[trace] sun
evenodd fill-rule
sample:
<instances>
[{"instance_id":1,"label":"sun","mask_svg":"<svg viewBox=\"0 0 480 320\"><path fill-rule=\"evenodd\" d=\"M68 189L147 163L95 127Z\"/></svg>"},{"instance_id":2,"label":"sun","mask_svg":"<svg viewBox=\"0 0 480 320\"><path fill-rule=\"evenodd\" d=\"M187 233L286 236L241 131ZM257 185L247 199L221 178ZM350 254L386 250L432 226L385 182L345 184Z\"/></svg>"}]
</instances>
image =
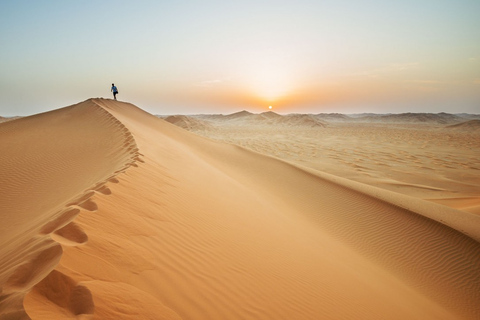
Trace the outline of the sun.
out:
<instances>
[{"instance_id":1,"label":"sun","mask_svg":"<svg viewBox=\"0 0 480 320\"><path fill-rule=\"evenodd\" d=\"M272 108L272 106L267 107L271 110Z\"/></svg>"}]
</instances>

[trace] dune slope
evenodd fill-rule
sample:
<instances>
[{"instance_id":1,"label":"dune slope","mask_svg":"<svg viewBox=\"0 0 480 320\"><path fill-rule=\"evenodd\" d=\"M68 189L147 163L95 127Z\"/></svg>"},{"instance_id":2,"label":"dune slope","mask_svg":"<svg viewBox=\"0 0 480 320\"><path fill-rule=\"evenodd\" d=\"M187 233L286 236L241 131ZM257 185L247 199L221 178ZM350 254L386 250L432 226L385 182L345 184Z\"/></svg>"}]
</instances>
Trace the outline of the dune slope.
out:
<instances>
[{"instance_id":1,"label":"dune slope","mask_svg":"<svg viewBox=\"0 0 480 320\"><path fill-rule=\"evenodd\" d=\"M27 199L43 211L18 210L19 214L3 214L11 226L1 240L13 252L29 247L29 253L16 256L2 250L2 318L14 318L23 312L19 302L27 292L23 305L31 319L66 319L75 317L98 319L435 319L477 318L480 299L480 251L477 216L350 182L302 168L231 145L222 144L196 136L144 112L132 105L104 99L93 99L74 106L39 116L39 123L57 122L68 129L70 136L52 125L51 130L60 138L39 140L21 165L12 164L5 174L41 161L40 167L27 173L46 172L48 177L61 167L66 169L53 180L31 188L12 191L16 183L21 186L27 184L19 172L1 184L8 200L2 208L16 209L15 204ZM47 149L49 154L67 154L70 160L42 160ZM7 139L2 139L4 150L16 150ZM30 143L32 135L15 144ZM17 130L13 127L3 132L14 132L25 129L26 125ZM30 185L46 178L29 179ZM90 142L84 145L62 141ZM41 240L44 248L32 244ZM38 194L34 199L21 195ZM75 146L83 150L74 155ZM88 133L81 131L88 125Z\"/></svg>"},{"instance_id":2,"label":"dune slope","mask_svg":"<svg viewBox=\"0 0 480 320\"><path fill-rule=\"evenodd\" d=\"M120 170L124 170L133 161L135 145L132 135L119 121L91 100L73 106L50 112L3 123L0 127L0 258L0 318L13 319L22 318L24 314L22 305L23 297L33 286L48 274L59 261L63 251L59 241L54 241L50 235L57 234L57 239L76 238L72 241L85 241L87 236L72 223L73 219L82 212L95 210L95 204L89 200L95 194L106 190L104 184ZM63 231L69 231L71 235L66 235Z\"/></svg>"}]
</instances>

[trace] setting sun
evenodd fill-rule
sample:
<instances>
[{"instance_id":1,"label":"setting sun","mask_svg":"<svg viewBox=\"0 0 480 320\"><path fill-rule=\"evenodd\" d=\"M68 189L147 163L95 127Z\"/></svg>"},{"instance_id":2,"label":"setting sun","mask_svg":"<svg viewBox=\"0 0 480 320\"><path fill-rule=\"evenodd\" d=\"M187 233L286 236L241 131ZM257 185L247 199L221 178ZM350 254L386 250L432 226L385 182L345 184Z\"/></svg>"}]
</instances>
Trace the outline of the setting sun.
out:
<instances>
[{"instance_id":1,"label":"setting sun","mask_svg":"<svg viewBox=\"0 0 480 320\"><path fill-rule=\"evenodd\" d=\"M270 109L272 109L272 106L267 107Z\"/></svg>"}]
</instances>

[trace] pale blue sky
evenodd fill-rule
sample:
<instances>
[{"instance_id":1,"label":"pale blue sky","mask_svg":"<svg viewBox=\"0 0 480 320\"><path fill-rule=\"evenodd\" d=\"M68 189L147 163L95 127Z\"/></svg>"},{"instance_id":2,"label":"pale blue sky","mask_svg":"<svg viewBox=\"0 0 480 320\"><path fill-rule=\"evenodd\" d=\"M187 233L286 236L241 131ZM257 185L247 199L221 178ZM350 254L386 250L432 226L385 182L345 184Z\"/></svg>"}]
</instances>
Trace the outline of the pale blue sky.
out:
<instances>
[{"instance_id":1,"label":"pale blue sky","mask_svg":"<svg viewBox=\"0 0 480 320\"><path fill-rule=\"evenodd\" d=\"M480 113L480 0L330 1L100 1L6 1L0 0L0 115L27 115L70 105L92 97L111 97L110 84L115 81L120 91L118 98L135 104L155 114L229 113L241 110L262 111L270 105L280 113L301 112L461 112Z\"/></svg>"}]
</instances>

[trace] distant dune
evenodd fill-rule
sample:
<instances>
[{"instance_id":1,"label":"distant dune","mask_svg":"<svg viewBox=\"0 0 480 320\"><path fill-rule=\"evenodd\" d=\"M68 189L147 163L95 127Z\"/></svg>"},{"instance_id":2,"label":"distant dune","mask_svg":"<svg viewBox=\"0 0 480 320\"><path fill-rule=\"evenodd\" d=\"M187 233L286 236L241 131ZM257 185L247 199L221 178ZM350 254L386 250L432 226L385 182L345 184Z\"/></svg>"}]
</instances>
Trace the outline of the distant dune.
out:
<instances>
[{"instance_id":1,"label":"distant dune","mask_svg":"<svg viewBox=\"0 0 480 320\"><path fill-rule=\"evenodd\" d=\"M320 113L322 114L313 115L317 118L325 121L332 122L342 122L355 120L348 116L348 115L336 113L328 113L330 114L324 113Z\"/></svg>"},{"instance_id":2,"label":"distant dune","mask_svg":"<svg viewBox=\"0 0 480 320\"><path fill-rule=\"evenodd\" d=\"M323 121L318 119L311 115L295 114L291 114L293 115L282 116L284 117L278 118L277 117L276 124L284 125L292 127L313 127L311 128L320 127L326 127L327 123Z\"/></svg>"},{"instance_id":3,"label":"distant dune","mask_svg":"<svg viewBox=\"0 0 480 320\"><path fill-rule=\"evenodd\" d=\"M455 115L462 117L460 118L469 119L480 119L480 114L475 114L459 113L461 114L457 114Z\"/></svg>"},{"instance_id":4,"label":"distant dune","mask_svg":"<svg viewBox=\"0 0 480 320\"><path fill-rule=\"evenodd\" d=\"M264 112L259 115L261 115L266 118L269 119L278 119L282 117L282 116L272 111L267 111L269 112Z\"/></svg>"},{"instance_id":5,"label":"distant dune","mask_svg":"<svg viewBox=\"0 0 480 320\"><path fill-rule=\"evenodd\" d=\"M362 319L475 319L480 317L480 216L343 178L234 145L215 141L189 132L147 113L131 104L105 99L90 99L76 105L0 124L0 319ZM265 132L278 136L276 148L280 154L290 152L305 160L309 154L302 146L302 130L287 130L290 125L307 122L304 132L318 132L315 141L347 148L337 136L325 136L325 131L338 128L308 129L314 117L287 117L272 113L253 115L244 112L224 121L242 121L253 116L264 117L267 128L256 142L271 144ZM348 149L334 161L351 161L358 166L364 165L358 151ZM369 133L354 126L351 134L342 128L357 147ZM172 117L170 121L186 125L190 118ZM400 161L409 154L392 153Z\"/></svg>"},{"instance_id":6,"label":"distant dune","mask_svg":"<svg viewBox=\"0 0 480 320\"><path fill-rule=\"evenodd\" d=\"M376 122L380 121L384 122L401 123L428 123L445 124L449 124L458 122L462 121L462 117L456 115L444 113L402 113L403 114L368 115L357 117L357 120L366 121Z\"/></svg>"},{"instance_id":7,"label":"distant dune","mask_svg":"<svg viewBox=\"0 0 480 320\"><path fill-rule=\"evenodd\" d=\"M271 111L258 114L251 113L247 111L242 111L227 115L207 115L185 116L178 116L162 117L166 120L181 127L191 131L196 131L196 126L205 127L211 125L215 126L218 121L223 125L227 124L237 125L255 125L262 126L266 125L292 127L326 127L326 122L312 115L300 114L281 115Z\"/></svg>"},{"instance_id":8,"label":"distant dune","mask_svg":"<svg viewBox=\"0 0 480 320\"><path fill-rule=\"evenodd\" d=\"M203 130L208 129L213 127L210 124L205 121L191 117L180 115L176 115L174 116L169 116L165 118L165 122L166 121L173 124L185 129L190 130Z\"/></svg>"},{"instance_id":9,"label":"distant dune","mask_svg":"<svg viewBox=\"0 0 480 320\"><path fill-rule=\"evenodd\" d=\"M227 115L222 118L226 119L230 119L229 120L233 119L237 119L241 118L250 117L254 115L254 114L244 110L239 112Z\"/></svg>"},{"instance_id":10,"label":"distant dune","mask_svg":"<svg viewBox=\"0 0 480 320\"><path fill-rule=\"evenodd\" d=\"M331 123L365 123L380 124L384 123L399 124L414 124L437 125L437 126L458 124L471 119L477 120L480 116L467 114L429 113L412 113L390 114L375 114L369 113L348 115L336 113L304 114L293 114L281 115L272 111L255 114L245 110L227 115L220 115L216 114L208 115L180 116L186 121L194 121L191 119L200 119L205 121L203 125L213 121L221 121L222 125L229 122L236 125L243 123L247 125L251 125L255 124L260 125L268 124L273 125L317 127L324 127ZM185 124L178 123L182 128Z\"/></svg>"},{"instance_id":11,"label":"distant dune","mask_svg":"<svg viewBox=\"0 0 480 320\"><path fill-rule=\"evenodd\" d=\"M456 124L447 126L446 128L451 129L466 131L472 132L474 131L476 132L480 130L480 120L475 119L473 120L472 120Z\"/></svg>"}]
</instances>

